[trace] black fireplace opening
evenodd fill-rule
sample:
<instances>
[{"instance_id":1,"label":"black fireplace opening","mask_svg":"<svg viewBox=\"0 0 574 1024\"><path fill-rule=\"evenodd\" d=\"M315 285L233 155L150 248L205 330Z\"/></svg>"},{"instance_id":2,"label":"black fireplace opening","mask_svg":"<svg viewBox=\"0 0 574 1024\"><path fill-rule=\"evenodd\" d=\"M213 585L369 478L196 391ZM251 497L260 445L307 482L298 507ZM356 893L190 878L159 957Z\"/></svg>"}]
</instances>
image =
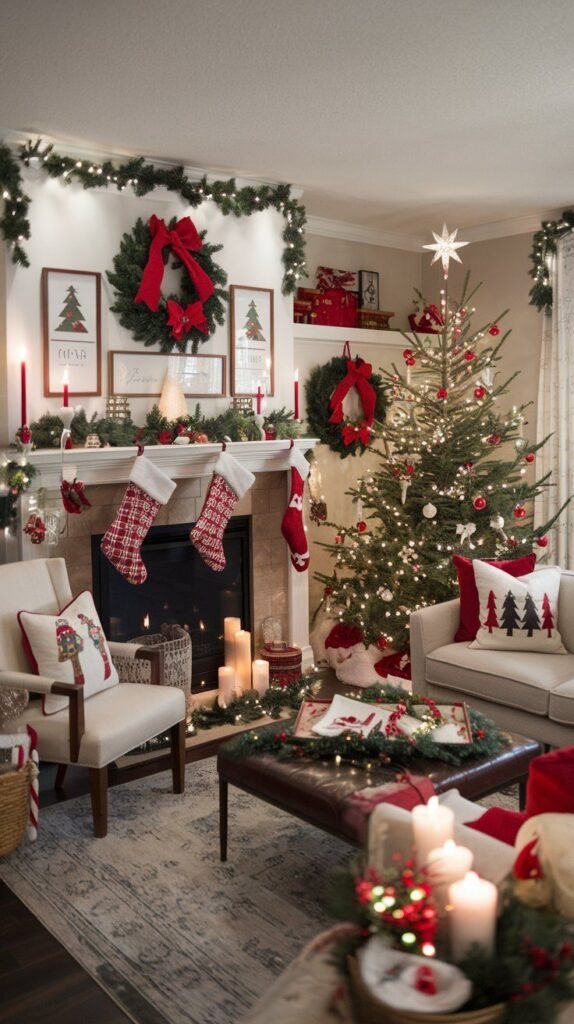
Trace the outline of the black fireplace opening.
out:
<instances>
[{"instance_id":1,"label":"black fireplace opening","mask_svg":"<svg viewBox=\"0 0 574 1024\"><path fill-rule=\"evenodd\" d=\"M140 550L149 576L143 584L135 586L127 582L100 551L101 536L92 536L92 568L94 597L105 633L112 640L126 642L142 635L159 633L162 624L178 624L190 633L192 642L192 692L201 692L218 687L217 669L224 664L223 619L228 616L239 617L244 629L251 629L250 604L251 583L250 574L250 517L233 517L228 523L223 540L226 563L224 571L216 572L208 567L190 542L188 535L194 523L151 527Z\"/></svg>"}]
</instances>

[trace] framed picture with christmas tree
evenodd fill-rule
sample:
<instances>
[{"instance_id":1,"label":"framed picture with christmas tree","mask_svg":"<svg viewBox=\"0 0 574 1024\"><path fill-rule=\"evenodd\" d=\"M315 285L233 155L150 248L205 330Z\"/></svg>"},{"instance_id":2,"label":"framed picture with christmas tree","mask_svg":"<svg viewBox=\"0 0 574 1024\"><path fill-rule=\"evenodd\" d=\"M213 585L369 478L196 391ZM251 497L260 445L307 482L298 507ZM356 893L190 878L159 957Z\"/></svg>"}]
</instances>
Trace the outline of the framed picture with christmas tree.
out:
<instances>
[{"instance_id":1,"label":"framed picture with christmas tree","mask_svg":"<svg viewBox=\"0 0 574 1024\"><path fill-rule=\"evenodd\" d=\"M69 396L101 396L101 277L99 273L85 271L42 268L42 310L44 349L44 395L50 397L63 395L64 384L68 385Z\"/></svg>"},{"instance_id":2,"label":"framed picture with christmas tree","mask_svg":"<svg viewBox=\"0 0 574 1024\"><path fill-rule=\"evenodd\" d=\"M274 322L273 289L232 285L230 289L231 374L231 395L238 396L274 395Z\"/></svg>"}]
</instances>

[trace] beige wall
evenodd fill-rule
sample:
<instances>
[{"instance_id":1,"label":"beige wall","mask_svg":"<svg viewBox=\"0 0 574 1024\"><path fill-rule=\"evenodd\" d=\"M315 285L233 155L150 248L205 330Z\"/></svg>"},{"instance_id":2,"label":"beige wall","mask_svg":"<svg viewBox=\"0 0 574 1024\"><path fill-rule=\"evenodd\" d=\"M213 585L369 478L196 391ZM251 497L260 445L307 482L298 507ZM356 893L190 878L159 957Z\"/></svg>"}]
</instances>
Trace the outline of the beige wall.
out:
<instances>
[{"instance_id":1,"label":"beige wall","mask_svg":"<svg viewBox=\"0 0 574 1024\"><path fill-rule=\"evenodd\" d=\"M413 289L421 286L421 253L308 234L306 256L308 271L308 287L315 287L316 266L323 265L348 270L371 270L379 273L380 302L378 308L394 311L395 316L391 321L391 327L398 330L408 328L407 315L412 311Z\"/></svg>"},{"instance_id":2,"label":"beige wall","mask_svg":"<svg viewBox=\"0 0 574 1024\"><path fill-rule=\"evenodd\" d=\"M532 243L532 234L522 234L473 244L459 251L464 265L452 264L449 276L449 291L452 296L458 296L465 272L470 271L470 286L482 284L473 300L476 311L472 321L477 328L483 323L498 316L505 308L509 310L501 325L501 329L511 329L512 333L506 342L501 353L500 371L507 377L520 370L520 375L512 384L504 408L527 402L534 403L526 415L528 423L525 427L525 435L535 439L536 411L542 317L528 301L531 280L528 275L530 264L528 258ZM428 301L436 301L442 284L442 273L437 264L431 268L425 255L423 259L423 292Z\"/></svg>"}]
</instances>

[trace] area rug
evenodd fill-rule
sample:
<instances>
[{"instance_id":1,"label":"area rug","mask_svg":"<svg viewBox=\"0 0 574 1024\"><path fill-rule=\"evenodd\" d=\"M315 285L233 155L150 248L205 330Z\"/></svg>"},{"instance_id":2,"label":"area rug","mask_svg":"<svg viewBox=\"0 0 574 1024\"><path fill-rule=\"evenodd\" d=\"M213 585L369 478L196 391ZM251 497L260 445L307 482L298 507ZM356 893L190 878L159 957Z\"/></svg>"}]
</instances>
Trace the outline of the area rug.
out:
<instances>
[{"instance_id":1,"label":"area rug","mask_svg":"<svg viewBox=\"0 0 574 1024\"><path fill-rule=\"evenodd\" d=\"M214 760L187 766L185 797L172 795L170 773L163 773L109 790L109 834L105 839L93 840L89 796L50 807L41 814L39 842L24 846L0 863L0 877L137 1024L232 1024L240 1019L309 940L329 923L322 900L326 877L353 854L349 846L231 787L229 802L229 861L222 865L218 858L217 778Z\"/></svg>"}]
</instances>

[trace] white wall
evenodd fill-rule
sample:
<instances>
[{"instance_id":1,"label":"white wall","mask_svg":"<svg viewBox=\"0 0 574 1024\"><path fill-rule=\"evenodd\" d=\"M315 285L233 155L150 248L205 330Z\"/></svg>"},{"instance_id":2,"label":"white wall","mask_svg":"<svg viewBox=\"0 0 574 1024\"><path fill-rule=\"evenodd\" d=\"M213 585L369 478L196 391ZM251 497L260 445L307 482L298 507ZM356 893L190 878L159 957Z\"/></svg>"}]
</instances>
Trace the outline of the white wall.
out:
<instances>
[{"instance_id":1,"label":"white wall","mask_svg":"<svg viewBox=\"0 0 574 1024\"><path fill-rule=\"evenodd\" d=\"M40 284L42 267L99 271L102 276L102 396L98 398L77 398L74 402L83 404L89 416L93 411L104 412L108 385L107 350L154 351L133 340L109 309L114 294L105 276L119 247L122 233L131 230L138 216L147 219L154 212L163 219L189 214L199 230L207 228L209 241L225 246L215 258L228 274L228 283L274 288L275 311L275 396L270 405L292 405L292 299L281 296L283 242L281 236L283 217L273 210L238 219L223 216L214 204L207 202L194 212L179 200L158 190L142 200L132 194L92 190L84 191L79 185L66 186L39 173L26 174L25 189L33 200L30 211L32 237L25 245L31 264L28 269L13 266L5 252L3 262L6 268L6 350L2 357L10 386L4 424L0 420L0 443L6 444L20 424L19 365L21 345L27 348L28 374L28 418L30 422L47 410L56 411L60 401L43 396L43 368ZM229 354L229 325L227 320L199 350L206 354ZM140 424L155 398L130 400L134 420ZM203 411L212 414L229 406L230 398L201 400ZM192 410L197 400L190 398L187 405ZM2 394L2 375L0 371L0 398Z\"/></svg>"}]
</instances>

